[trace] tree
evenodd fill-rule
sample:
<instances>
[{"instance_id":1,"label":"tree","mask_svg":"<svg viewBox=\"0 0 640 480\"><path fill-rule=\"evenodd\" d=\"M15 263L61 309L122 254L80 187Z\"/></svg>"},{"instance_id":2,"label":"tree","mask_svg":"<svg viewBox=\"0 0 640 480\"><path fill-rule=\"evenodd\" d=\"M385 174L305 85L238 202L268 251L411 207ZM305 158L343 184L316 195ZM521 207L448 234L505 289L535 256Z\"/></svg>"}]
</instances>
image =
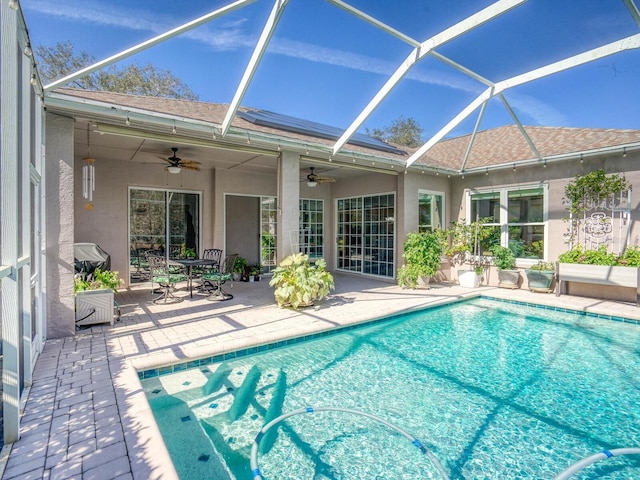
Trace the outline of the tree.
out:
<instances>
[{"instance_id":1,"label":"tree","mask_svg":"<svg viewBox=\"0 0 640 480\"><path fill-rule=\"evenodd\" d=\"M144 65L132 64L123 68L112 66L77 79L70 82L69 86L90 90L101 90L138 95L191 100L198 100L197 96L189 87L167 70L158 69L150 64ZM84 51L75 55L73 46L70 42L58 43L53 47L38 46L35 53L39 59L38 65L40 74L45 84L56 80L95 63L94 57Z\"/></svg>"},{"instance_id":2,"label":"tree","mask_svg":"<svg viewBox=\"0 0 640 480\"><path fill-rule=\"evenodd\" d=\"M414 148L423 144L422 135L423 129L416 120L410 117L405 119L402 115L390 124L382 129L373 129L372 131L366 130L367 134L373 137L386 142L402 146Z\"/></svg>"}]
</instances>

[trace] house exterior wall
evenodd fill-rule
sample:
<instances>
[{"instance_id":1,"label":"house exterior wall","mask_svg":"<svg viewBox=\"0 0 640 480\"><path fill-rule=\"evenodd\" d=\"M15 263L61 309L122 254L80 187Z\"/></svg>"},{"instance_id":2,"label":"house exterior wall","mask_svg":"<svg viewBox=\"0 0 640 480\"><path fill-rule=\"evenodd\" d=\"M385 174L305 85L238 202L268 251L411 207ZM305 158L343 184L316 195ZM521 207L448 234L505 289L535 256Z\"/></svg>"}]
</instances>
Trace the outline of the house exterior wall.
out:
<instances>
[{"instance_id":1,"label":"house exterior wall","mask_svg":"<svg viewBox=\"0 0 640 480\"><path fill-rule=\"evenodd\" d=\"M209 193L213 184L213 173L210 169L198 172L186 171L176 175L165 172L161 164L148 165L130 162L111 161L107 158L98 158L95 163L96 187L93 196L93 208L89 210L85 208L87 201L82 195L82 152L76 152L75 172L75 200L74 204L75 218L75 242L86 242L95 243L111 255L112 270L118 271L126 287L129 281L129 270L128 203L128 187L168 189L179 191L193 191L201 193L202 210L201 223L201 248L209 248L212 242L213 218L210 214L213 210Z\"/></svg>"},{"instance_id":2,"label":"house exterior wall","mask_svg":"<svg viewBox=\"0 0 640 480\"><path fill-rule=\"evenodd\" d=\"M569 214L563 203L565 186L578 175L584 175L594 170L603 169L609 174L624 174L631 185L640 185L640 172L634 164L640 159L638 153L631 153L624 157L620 154L586 157L581 163L579 158L571 161L528 167L518 167L515 172L509 169L496 172L491 172L487 175L482 174L452 177L450 201L452 220L467 218L466 195L470 189L486 189L524 186L543 183L548 185L548 212L545 248L545 261L555 262L560 254L568 250L569 246L565 241L564 235L568 232L568 224L565 220ZM619 296L614 292L607 295L608 298L635 301L635 291L613 287L573 284L568 287L570 293L596 297L602 293L602 287L611 290L619 290ZM630 244L640 244L640 196L632 194L631 213L632 222L630 238ZM497 285L497 275L493 266L485 277L489 285ZM529 261L519 261L518 266L523 269L535 262ZM527 288L525 277L522 288Z\"/></svg>"},{"instance_id":3,"label":"house exterior wall","mask_svg":"<svg viewBox=\"0 0 640 480\"><path fill-rule=\"evenodd\" d=\"M232 170L215 170L214 175L214 201L209 210L212 214L212 247L206 248L221 248L225 254L230 253L237 253L233 245L227 245L226 223L227 213L225 195L261 197L259 196L276 196L276 176L271 174L236 172ZM202 217L210 215L205 209Z\"/></svg>"},{"instance_id":4,"label":"house exterior wall","mask_svg":"<svg viewBox=\"0 0 640 480\"><path fill-rule=\"evenodd\" d=\"M52 114L46 114L46 184L47 200L46 235L47 307L48 316L47 325L47 338L57 338L74 335L75 331L74 296L73 289L74 267L74 190L73 119Z\"/></svg>"}]
</instances>

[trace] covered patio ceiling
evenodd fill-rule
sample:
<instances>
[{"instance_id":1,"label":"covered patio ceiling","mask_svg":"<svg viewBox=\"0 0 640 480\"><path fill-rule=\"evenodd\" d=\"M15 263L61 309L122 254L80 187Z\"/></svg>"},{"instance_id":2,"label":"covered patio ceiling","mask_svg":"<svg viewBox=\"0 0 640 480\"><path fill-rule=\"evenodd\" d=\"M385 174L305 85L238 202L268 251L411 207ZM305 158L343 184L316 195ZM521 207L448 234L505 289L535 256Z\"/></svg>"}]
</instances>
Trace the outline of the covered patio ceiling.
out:
<instances>
[{"instance_id":1,"label":"covered patio ceiling","mask_svg":"<svg viewBox=\"0 0 640 480\"><path fill-rule=\"evenodd\" d=\"M326 0L341 13L340 21L344 21L344 14L378 32L374 38L387 37L404 45L409 53L396 59L394 70L386 76L384 83L369 96L361 109L353 111L351 122L331 148L334 155L343 151L349 139L366 125L366 121L388 101L398 89L405 88L411 77L424 64L449 71L452 82L464 82L473 85L445 108L447 115L435 113L437 129L431 128L425 143L406 158L407 167L429 152L437 142L452 134L469 134L469 146L460 161L459 171L463 171L477 133L482 127L487 109L499 107L510 123L516 126L531 150L531 158L543 159L536 144L524 129L525 123L509 98L509 93L533 82L546 82L549 77L561 75L570 70L617 55L638 55L633 50L640 48L640 13L635 0L617 0L611 2L611 28L601 29L598 36L582 36L571 30L565 32L565 41L557 45L550 45L543 55L537 52L528 57L529 46L545 40L540 37L516 38L522 45L522 57L516 62L506 62L500 57L500 43L479 44L477 40L487 38L479 33L486 30L509 31L506 25L513 21L516 26L524 19L517 13L527 5L527 0L506 0L473 2L476 10L445 27L433 31L433 25L440 25L442 21L434 20L426 39L394 25L394 16L378 9L378 16L367 13L368 2L358 1ZM270 46L278 36L278 25L286 18L288 6L296 0L276 0L273 5L228 104L223 120L211 126L223 138L228 135L232 124L253 83L261 80L256 75L270 50ZM121 61L198 27L249 6L257 0L237 0L167 31L43 87L46 94L83 76ZM588 5L558 0L547 4L549 18L531 18L530 22L539 26L560 16L575 16L575 25L585 25L589 12ZM167 148L144 139L124 155L134 158L130 151L140 151L143 144L153 155ZM451 9L453 19L471 7L453 2ZM439 89L438 85L427 82L418 86L425 89ZM407 117L412 116L412 105L407 105ZM229 158L239 154L229 152ZM243 162L236 158L229 162ZM510 39L502 37L502 43Z\"/></svg>"}]
</instances>

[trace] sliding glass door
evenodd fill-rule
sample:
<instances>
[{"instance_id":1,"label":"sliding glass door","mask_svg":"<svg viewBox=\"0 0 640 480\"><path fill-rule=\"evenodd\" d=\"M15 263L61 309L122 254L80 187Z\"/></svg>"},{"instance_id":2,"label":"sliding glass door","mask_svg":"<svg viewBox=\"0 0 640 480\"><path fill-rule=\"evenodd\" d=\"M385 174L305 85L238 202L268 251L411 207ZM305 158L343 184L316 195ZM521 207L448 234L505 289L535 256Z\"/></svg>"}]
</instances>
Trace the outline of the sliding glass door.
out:
<instances>
[{"instance_id":1,"label":"sliding glass door","mask_svg":"<svg viewBox=\"0 0 640 480\"><path fill-rule=\"evenodd\" d=\"M146 254L150 252L165 255L169 258L183 257L188 250L193 250L199 257L200 251L200 193L152 189L130 188L129 195L130 282L145 281L148 273L146 261Z\"/></svg>"}]
</instances>

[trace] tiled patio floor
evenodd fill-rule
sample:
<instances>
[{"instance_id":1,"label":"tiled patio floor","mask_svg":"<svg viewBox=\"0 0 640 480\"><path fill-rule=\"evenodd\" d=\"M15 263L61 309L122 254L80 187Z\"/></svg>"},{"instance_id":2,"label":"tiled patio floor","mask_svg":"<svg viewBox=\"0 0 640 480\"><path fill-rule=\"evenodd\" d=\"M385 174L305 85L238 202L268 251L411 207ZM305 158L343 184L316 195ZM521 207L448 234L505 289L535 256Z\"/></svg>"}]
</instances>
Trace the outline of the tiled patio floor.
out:
<instances>
[{"instance_id":1,"label":"tiled patio floor","mask_svg":"<svg viewBox=\"0 0 640 480\"><path fill-rule=\"evenodd\" d=\"M113 326L96 326L79 332L73 337L48 341L38 360L23 417L21 439L3 450L5 465L2 479L168 479L177 478L138 380L137 371L239 349L250 345L270 343L278 339L301 335L386 316L398 312L481 294L529 302L587 310L598 313L640 319L640 309L630 304L575 297L485 287L475 290L463 289L457 286L438 285L428 290L403 290L392 284L365 277L335 274L337 291L318 305L297 312L276 307L268 281L252 283L236 283L231 291L236 297L227 302L210 302L197 294L191 300L185 290L177 292L186 299L177 305L163 306L151 304L151 295L145 286L121 292L117 297L122 309L122 319Z\"/></svg>"}]
</instances>

